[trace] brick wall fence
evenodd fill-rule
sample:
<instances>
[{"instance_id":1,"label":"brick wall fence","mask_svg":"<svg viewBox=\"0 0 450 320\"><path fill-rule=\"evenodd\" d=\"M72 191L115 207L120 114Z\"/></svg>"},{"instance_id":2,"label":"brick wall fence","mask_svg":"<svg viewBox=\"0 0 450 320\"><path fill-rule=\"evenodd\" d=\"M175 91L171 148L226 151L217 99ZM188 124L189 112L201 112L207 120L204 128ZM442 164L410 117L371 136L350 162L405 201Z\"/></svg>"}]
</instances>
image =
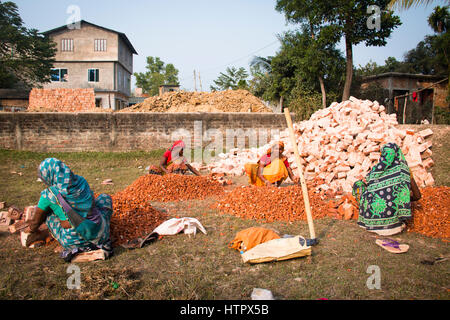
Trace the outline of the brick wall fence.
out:
<instances>
[{"instance_id":1,"label":"brick wall fence","mask_svg":"<svg viewBox=\"0 0 450 320\"><path fill-rule=\"evenodd\" d=\"M90 88L82 89L65 89L61 88L57 89L41 89L33 88L30 93L29 98L29 105L28 110L34 110L38 111L42 109L70 112L89 110L95 109L95 96L94 89Z\"/></svg>"},{"instance_id":2,"label":"brick wall fence","mask_svg":"<svg viewBox=\"0 0 450 320\"><path fill-rule=\"evenodd\" d=\"M5 149L52 152L91 151L114 151L151 150L169 147L174 139L180 138L192 142L191 146L196 147L203 139L203 147L211 142L211 137L223 138L223 147L243 147L263 145L286 127L285 114L257 113L56 113L0 112L0 148ZM408 128L418 130L429 128L436 132L448 132L450 126L436 125L399 125L398 127ZM226 145L227 130L231 141L231 145ZM258 141L253 140L252 133L256 134ZM295 117L292 113L292 117L295 122Z\"/></svg>"},{"instance_id":3,"label":"brick wall fence","mask_svg":"<svg viewBox=\"0 0 450 320\"><path fill-rule=\"evenodd\" d=\"M192 143L193 148L203 140L203 146L218 139L223 138L223 146L227 148L226 135L228 130L231 147L238 147L264 145L280 131L286 128L286 122L284 114L263 113L35 113L21 112L9 113L0 113L0 148L17 150L62 152L79 151L115 151L148 150L166 148L171 145L174 139L181 138ZM254 141L255 133L259 141Z\"/></svg>"}]
</instances>

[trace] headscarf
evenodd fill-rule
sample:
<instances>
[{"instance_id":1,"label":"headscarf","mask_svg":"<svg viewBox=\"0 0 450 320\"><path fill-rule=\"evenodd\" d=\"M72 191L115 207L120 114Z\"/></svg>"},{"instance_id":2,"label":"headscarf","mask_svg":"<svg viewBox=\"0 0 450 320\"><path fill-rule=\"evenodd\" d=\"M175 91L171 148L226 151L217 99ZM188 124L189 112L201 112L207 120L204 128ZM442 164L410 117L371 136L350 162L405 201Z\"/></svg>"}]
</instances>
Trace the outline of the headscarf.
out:
<instances>
[{"instance_id":1,"label":"headscarf","mask_svg":"<svg viewBox=\"0 0 450 320\"><path fill-rule=\"evenodd\" d=\"M85 179L81 176L75 175L66 164L55 158L47 158L38 166L38 177L49 187L41 192L41 196L47 199L54 204L58 204L56 197L58 193L62 195L72 208L83 217L86 217L93 204L94 195Z\"/></svg>"},{"instance_id":2,"label":"headscarf","mask_svg":"<svg viewBox=\"0 0 450 320\"><path fill-rule=\"evenodd\" d=\"M186 161L185 160L184 156L180 156L179 154L185 147L185 143L181 140L177 140L177 142L176 140L170 149L169 148L170 154L170 156L167 161L170 162L180 162L184 163Z\"/></svg>"},{"instance_id":3,"label":"headscarf","mask_svg":"<svg viewBox=\"0 0 450 320\"><path fill-rule=\"evenodd\" d=\"M267 151L267 155L271 155L272 151L273 148L278 147L279 149L283 149L284 151L284 146L285 146L283 141L278 141L278 142L272 145Z\"/></svg>"}]
</instances>

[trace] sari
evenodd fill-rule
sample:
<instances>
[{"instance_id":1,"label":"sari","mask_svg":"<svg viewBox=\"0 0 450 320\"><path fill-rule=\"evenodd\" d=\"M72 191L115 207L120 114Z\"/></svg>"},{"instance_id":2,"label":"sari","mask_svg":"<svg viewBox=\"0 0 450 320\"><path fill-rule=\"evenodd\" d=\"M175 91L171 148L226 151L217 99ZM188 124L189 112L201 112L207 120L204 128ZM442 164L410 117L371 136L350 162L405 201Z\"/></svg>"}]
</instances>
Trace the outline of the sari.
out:
<instances>
[{"instance_id":1,"label":"sari","mask_svg":"<svg viewBox=\"0 0 450 320\"><path fill-rule=\"evenodd\" d=\"M405 158L400 148L394 143L388 143L382 147L381 156L377 164L371 169L366 178L367 184L361 180L354 183L352 193L359 203L359 210L358 225L369 231L377 233L381 235L392 235L401 232L405 226L404 222L411 218L411 201L410 197L411 177L411 173Z\"/></svg>"},{"instance_id":2,"label":"sari","mask_svg":"<svg viewBox=\"0 0 450 320\"><path fill-rule=\"evenodd\" d=\"M111 197L106 194L101 194L95 199L93 193L84 177L75 175L66 164L55 158L47 158L39 164L38 173L40 179L47 184L48 188L42 191L38 206L41 209L48 212L46 219L46 223L50 232L55 239L60 243L64 250L61 256L66 260L70 261L71 257L80 252L92 250L103 249L108 257L112 252L112 247L110 237L110 221L113 210ZM70 222L71 228L66 229L61 226L61 221L67 220Z\"/></svg>"},{"instance_id":3,"label":"sari","mask_svg":"<svg viewBox=\"0 0 450 320\"><path fill-rule=\"evenodd\" d=\"M256 163L248 163L244 165L245 172L249 177L249 184L257 186L265 186L265 184L258 175L258 173L260 166L264 166L263 172L263 176L271 183L282 183L289 175L287 168L290 167L286 157L281 158L277 157L273 159L270 148L266 154ZM281 141L278 145L284 147Z\"/></svg>"},{"instance_id":4,"label":"sari","mask_svg":"<svg viewBox=\"0 0 450 320\"><path fill-rule=\"evenodd\" d=\"M171 148L167 149L163 156L166 160L166 169L171 173L179 173L184 174L188 169L187 164L187 159L183 156L178 155L185 146L185 143L181 140L177 140L179 141L175 141ZM166 174L162 169L152 164L149 169L149 174L164 175Z\"/></svg>"}]
</instances>

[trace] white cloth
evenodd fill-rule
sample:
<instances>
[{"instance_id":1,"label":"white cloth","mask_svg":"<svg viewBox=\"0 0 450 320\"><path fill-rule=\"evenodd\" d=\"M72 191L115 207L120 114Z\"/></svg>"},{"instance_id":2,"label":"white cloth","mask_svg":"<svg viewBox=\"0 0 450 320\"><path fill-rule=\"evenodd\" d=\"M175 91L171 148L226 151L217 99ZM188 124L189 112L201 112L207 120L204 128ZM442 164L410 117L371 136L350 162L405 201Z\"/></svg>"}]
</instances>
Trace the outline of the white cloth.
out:
<instances>
[{"instance_id":1,"label":"white cloth","mask_svg":"<svg viewBox=\"0 0 450 320\"><path fill-rule=\"evenodd\" d=\"M180 233L182 230L186 234L196 234L197 228L205 234L207 233L205 229L202 225L197 219L188 217L182 218L173 218L166 221L161 224L152 231L162 235L174 235Z\"/></svg>"}]
</instances>

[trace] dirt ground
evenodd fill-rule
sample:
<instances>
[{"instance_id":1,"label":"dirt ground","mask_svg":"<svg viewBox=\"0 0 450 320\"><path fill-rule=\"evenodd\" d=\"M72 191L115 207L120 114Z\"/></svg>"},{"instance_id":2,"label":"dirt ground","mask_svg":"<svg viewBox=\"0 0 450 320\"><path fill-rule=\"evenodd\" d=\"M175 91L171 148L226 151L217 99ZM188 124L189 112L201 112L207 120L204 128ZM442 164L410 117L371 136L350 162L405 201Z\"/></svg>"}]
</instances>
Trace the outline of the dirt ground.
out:
<instances>
[{"instance_id":1,"label":"dirt ground","mask_svg":"<svg viewBox=\"0 0 450 320\"><path fill-rule=\"evenodd\" d=\"M250 300L253 288L263 288L271 290L276 299L285 300L310 299L314 300L323 298L340 300L357 299L450 299L449 260L431 265L422 262L450 256L449 246L447 242L413 233L403 233L393 238L411 246L407 253L398 255L389 253L375 244L376 237L358 227L354 221L345 221L328 218L315 221L315 229L320 242L312 248L312 256L284 261L251 265L243 263L239 253L226 246L240 230L254 226L261 226L277 230L281 235L286 234L308 236L308 224L302 221L291 223L278 222L266 224L221 214L210 206L218 199L210 198L205 200L159 203L151 203L155 208L166 211L170 217L193 217L198 219L207 230L207 234L198 233L195 237L182 234L163 238L141 249L129 250L118 247L110 260L76 264L81 270L81 289L69 289L67 285L70 275L67 264L54 251L56 244L36 249L26 249L21 246L18 235L0 232L0 299L80 299L221 300ZM49 154L0 150L0 172L3 178L0 182L0 200L22 207L36 203L43 188L42 183L36 181L36 167L45 157L54 156L66 162L74 172L85 177L95 192L113 193L123 189L144 173L144 168L151 163L156 164L163 151L124 153L79 153ZM371 266L379 266L381 278L381 289L370 289L367 284L371 275ZM236 177L230 188L248 184L246 177ZM101 185L102 180L112 178L115 185Z\"/></svg>"}]
</instances>

